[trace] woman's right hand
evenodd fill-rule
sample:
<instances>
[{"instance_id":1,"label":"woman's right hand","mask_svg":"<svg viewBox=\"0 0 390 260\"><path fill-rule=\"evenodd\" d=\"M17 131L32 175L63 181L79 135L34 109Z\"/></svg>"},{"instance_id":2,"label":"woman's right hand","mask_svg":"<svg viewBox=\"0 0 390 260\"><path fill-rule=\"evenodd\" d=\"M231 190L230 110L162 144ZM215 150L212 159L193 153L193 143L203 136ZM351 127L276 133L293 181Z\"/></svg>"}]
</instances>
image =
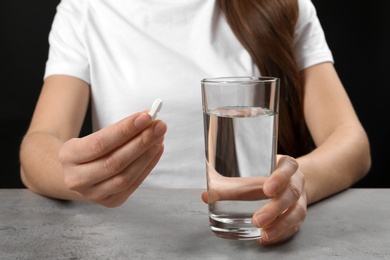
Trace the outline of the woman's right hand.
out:
<instances>
[{"instance_id":1,"label":"woman's right hand","mask_svg":"<svg viewBox=\"0 0 390 260\"><path fill-rule=\"evenodd\" d=\"M116 207L124 203L143 181L155 166L159 160L164 150L163 142L167 127L163 121L159 120L152 121L150 116L145 112L139 112L124 119L114 124L82 138L74 138L65 142L60 149L59 154L59 159L63 167L64 181L67 188L77 192L82 195L85 199L102 205L108 207Z\"/></svg>"}]
</instances>

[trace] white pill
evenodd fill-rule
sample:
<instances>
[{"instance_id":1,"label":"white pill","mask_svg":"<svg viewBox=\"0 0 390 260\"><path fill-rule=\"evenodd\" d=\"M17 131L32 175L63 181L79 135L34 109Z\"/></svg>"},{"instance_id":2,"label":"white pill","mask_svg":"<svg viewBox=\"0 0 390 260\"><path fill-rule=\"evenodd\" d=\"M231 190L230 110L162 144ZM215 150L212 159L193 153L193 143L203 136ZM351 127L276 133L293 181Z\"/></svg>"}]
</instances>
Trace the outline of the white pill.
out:
<instances>
[{"instance_id":1,"label":"white pill","mask_svg":"<svg viewBox=\"0 0 390 260\"><path fill-rule=\"evenodd\" d=\"M163 104L163 101L160 99L156 99L153 103L152 107L149 113L148 113L151 117L153 121L157 116L157 113L160 111Z\"/></svg>"}]
</instances>

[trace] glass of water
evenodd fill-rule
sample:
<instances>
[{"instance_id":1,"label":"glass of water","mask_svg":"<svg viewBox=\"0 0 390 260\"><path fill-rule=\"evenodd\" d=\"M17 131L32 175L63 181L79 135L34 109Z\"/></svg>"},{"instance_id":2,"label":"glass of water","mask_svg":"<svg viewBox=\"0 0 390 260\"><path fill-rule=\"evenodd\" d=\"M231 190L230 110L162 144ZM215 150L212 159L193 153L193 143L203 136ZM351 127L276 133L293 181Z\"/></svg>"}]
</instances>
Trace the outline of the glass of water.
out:
<instances>
[{"instance_id":1,"label":"glass of water","mask_svg":"<svg viewBox=\"0 0 390 260\"><path fill-rule=\"evenodd\" d=\"M259 239L261 235L261 229L254 227L252 223L252 215L268 200L262 192L262 186L265 180L275 168L277 148L279 100L279 79L274 77L223 77L219 78L206 78L201 81L204 125L206 171L207 179L207 187L210 227L211 231L219 237L242 240Z\"/></svg>"}]
</instances>

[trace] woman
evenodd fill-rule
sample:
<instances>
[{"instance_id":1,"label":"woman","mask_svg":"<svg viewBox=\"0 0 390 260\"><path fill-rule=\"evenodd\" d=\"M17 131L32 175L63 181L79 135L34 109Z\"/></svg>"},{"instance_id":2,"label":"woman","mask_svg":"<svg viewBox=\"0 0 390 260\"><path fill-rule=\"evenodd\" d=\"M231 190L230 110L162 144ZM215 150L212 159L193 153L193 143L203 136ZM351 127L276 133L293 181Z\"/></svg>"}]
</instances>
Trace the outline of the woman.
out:
<instances>
[{"instance_id":1,"label":"woman","mask_svg":"<svg viewBox=\"0 0 390 260\"><path fill-rule=\"evenodd\" d=\"M264 184L263 192L273 200L254 214L253 223L262 229L261 244L279 243L295 234L305 218L307 206L349 187L368 172L371 162L368 139L338 76L333 65L333 59L311 0L219 0L172 0L128 1L110 0L61 0L50 34L50 48L43 87L29 128L22 142L20 154L22 180L27 187L38 194L61 199L92 201L108 207L118 207L140 186L176 188L205 188L204 149L200 89L200 79L208 77L262 75L279 77L281 81L279 156L277 168ZM92 107L93 133L80 139L79 134L89 103ZM158 116L163 120L151 120L146 111L156 97L164 100L164 107ZM207 193L201 197L207 201Z\"/></svg>"}]
</instances>

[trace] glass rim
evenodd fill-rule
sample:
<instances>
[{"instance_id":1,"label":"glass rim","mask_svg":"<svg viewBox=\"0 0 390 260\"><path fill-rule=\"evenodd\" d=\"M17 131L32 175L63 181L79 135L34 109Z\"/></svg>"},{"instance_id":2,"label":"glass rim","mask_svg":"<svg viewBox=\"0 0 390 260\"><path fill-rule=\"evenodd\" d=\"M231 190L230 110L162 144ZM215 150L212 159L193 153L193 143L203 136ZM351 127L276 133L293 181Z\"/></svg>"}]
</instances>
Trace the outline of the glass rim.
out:
<instances>
[{"instance_id":1,"label":"glass rim","mask_svg":"<svg viewBox=\"0 0 390 260\"><path fill-rule=\"evenodd\" d=\"M224 77L206 78L202 79L202 83L251 83L258 83L271 82L275 82L279 80L279 78L270 76L227 76L229 77Z\"/></svg>"}]
</instances>

